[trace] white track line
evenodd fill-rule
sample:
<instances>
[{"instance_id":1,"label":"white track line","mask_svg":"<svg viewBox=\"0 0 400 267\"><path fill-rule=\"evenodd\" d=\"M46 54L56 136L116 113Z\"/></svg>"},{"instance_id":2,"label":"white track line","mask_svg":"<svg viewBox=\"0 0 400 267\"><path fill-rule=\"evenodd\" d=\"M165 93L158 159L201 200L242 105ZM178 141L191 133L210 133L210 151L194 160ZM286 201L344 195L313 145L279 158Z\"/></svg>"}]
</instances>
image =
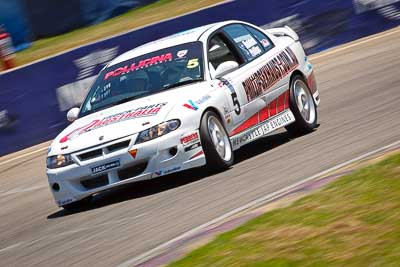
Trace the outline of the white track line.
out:
<instances>
[{"instance_id":1,"label":"white track line","mask_svg":"<svg viewBox=\"0 0 400 267\"><path fill-rule=\"evenodd\" d=\"M41 185L28 187L27 188L19 187L2 192L0 190L0 197L4 197L10 195L18 193L23 193L31 191L39 190L45 188L49 187L48 186L46 183L45 185Z\"/></svg>"},{"instance_id":2,"label":"white track line","mask_svg":"<svg viewBox=\"0 0 400 267\"><path fill-rule=\"evenodd\" d=\"M217 224L234 215L249 209L254 209L281 196L286 194L297 187L308 182L325 175L331 172L342 168L353 163L369 157L370 156L400 145L400 140L383 147L379 148L347 161L326 170L304 179L296 183L286 187L273 193L268 194L222 215L206 223L192 229L144 253L126 261L117 266L120 267L127 267L140 264L163 252L171 245L178 241L182 240L191 236L215 224Z\"/></svg>"},{"instance_id":3,"label":"white track line","mask_svg":"<svg viewBox=\"0 0 400 267\"><path fill-rule=\"evenodd\" d=\"M379 33L375 35L368 37L367 36L365 40L357 41L353 42L349 44L339 48L330 50L318 55L312 55L311 54L310 59L314 60L322 58L336 53L341 52L350 48L363 44L388 36L392 35L400 31L400 27L396 28L398 29L385 33ZM27 156L43 151L47 149L47 145L46 148L42 148L23 155L13 158L10 159L4 162L0 162L0 166L1 166L24 157ZM225 2L230 2L229 0Z\"/></svg>"},{"instance_id":4,"label":"white track line","mask_svg":"<svg viewBox=\"0 0 400 267\"><path fill-rule=\"evenodd\" d=\"M80 232L90 230L101 228L105 228L105 231L97 231L97 233L101 233L110 229L117 226L122 225L126 223L131 222L138 218L142 217L146 215L146 213L141 214L130 217L127 217L122 219L111 221L104 222L99 224L82 227L74 229L53 234L48 234L32 240L28 241L24 241L8 246L4 248L0 249L0 254L18 248L23 247L21 246L27 247L39 242L44 241L42 240L56 239L60 237L67 236Z\"/></svg>"},{"instance_id":5,"label":"white track line","mask_svg":"<svg viewBox=\"0 0 400 267\"><path fill-rule=\"evenodd\" d=\"M1 166L14 161L28 156L33 155L40 152L44 151L48 149L47 145L46 147L35 150L31 152L25 153L21 155L10 159L3 162L0 162L0 166Z\"/></svg>"},{"instance_id":6,"label":"white track line","mask_svg":"<svg viewBox=\"0 0 400 267\"><path fill-rule=\"evenodd\" d=\"M22 244L24 243L21 242L19 243L14 244L2 249L0 249L0 254L9 250L11 250L18 247Z\"/></svg>"}]
</instances>

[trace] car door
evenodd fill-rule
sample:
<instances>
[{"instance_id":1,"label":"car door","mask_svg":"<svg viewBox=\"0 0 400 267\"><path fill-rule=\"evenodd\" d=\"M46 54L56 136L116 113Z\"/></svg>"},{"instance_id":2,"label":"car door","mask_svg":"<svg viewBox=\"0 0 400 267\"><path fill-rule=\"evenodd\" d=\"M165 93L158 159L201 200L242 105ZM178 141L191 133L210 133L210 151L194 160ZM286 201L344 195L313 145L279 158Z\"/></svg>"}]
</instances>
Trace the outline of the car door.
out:
<instances>
[{"instance_id":1,"label":"car door","mask_svg":"<svg viewBox=\"0 0 400 267\"><path fill-rule=\"evenodd\" d=\"M246 63L246 60L227 37L222 30L217 31L209 38L207 52L208 50L208 66L212 77L216 82L217 86L223 89L226 96L226 100L224 104L224 109L226 122L226 126L228 133L237 125L241 122L245 120L245 115L242 111L242 107L246 102L246 96L244 91L240 88L241 80L239 77L243 76L243 71L240 67ZM215 77L216 72L222 64L227 62L236 62L239 67L235 70L220 77Z\"/></svg>"},{"instance_id":2,"label":"car door","mask_svg":"<svg viewBox=\"0 0 400 267\"><path fill-rule=\"evenodd\" d=\"M232 104L240 104L240 115L236 116L232 112L233 122L229 130L230 136L234 136L244 132L252 127L284 110L288 105L288 91L289 77L279 70L280 66L287 71L295 66L297 63L286 55L282 58L281 49L274 45L269 37L264 33L250 26L241 24L231 24L223 27L223 33L229 44L242 60L239 69L223 76L222 79L236 90L237 99L232 98ZM234 148L240 147L240 144L233 143Z\"/></svg>"},{"instance_id":3,"label":"car door","mask_svg":"<svg viewBox=\"0 0 400 267\"><path fill-rule=\"evenodd\" d=\"M299 65L295 55L290 49L279 44L275 45L267 35L254 27L247 25L241 25L256 39L263 49L263 53L259 54L254 58L248 58L248 75L242 83L248 102L246 109L251 113L259 111L259 123L283 111L288 105L288 93L290 78L290 73ZM240 41L234 43L240 47L245 46Z\"/></svg>"}]
</instances>

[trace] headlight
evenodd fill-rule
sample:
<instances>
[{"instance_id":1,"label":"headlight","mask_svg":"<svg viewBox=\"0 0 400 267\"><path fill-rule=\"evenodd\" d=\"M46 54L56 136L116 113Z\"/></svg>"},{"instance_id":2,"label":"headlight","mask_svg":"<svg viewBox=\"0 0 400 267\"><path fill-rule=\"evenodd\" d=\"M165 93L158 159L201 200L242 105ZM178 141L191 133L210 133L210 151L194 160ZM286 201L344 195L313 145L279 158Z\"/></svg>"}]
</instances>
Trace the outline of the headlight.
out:
<instances>
[{"instance_id":1,"label":"headlight","mask_svg":"<svg viewBox=\"0 0 400 267\"><path fill-rule=\"evenodd\" d=\"M61 154L59 155L47 157L46 164L47 162L47 168L52 169L63 167L73 164L74 162L71 156L72 155L67 154L63 155Z\"/></svg>"},{"instance_id":2,"label":"headlight","mask_svg":"<svg viewBox=\"0 0 400 267\"><path fill-rule=\"evenodd\" d=\"M139 144L159 137L171 132L179 128L180 124L180 120L174 119L176 120L171 120L157 125L143 131L139 133L137 138L135 144Z\"/></svg>"}]
</instances>

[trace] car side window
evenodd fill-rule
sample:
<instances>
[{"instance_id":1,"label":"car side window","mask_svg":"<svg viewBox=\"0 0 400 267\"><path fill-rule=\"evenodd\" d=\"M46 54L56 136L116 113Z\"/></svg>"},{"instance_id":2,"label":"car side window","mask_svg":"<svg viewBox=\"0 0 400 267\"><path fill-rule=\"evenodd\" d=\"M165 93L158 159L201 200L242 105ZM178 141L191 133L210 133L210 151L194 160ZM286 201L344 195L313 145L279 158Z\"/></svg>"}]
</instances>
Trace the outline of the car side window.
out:
<instances>
[{"instance_id":1,"label":"car side window","mask_svg":"<svg viewBox=\"0 0 400 267\"><path fill-rule=\"evenodd\" d=\"M274 45L268 36L260 31L250 26L246 26L246 27L253 35L259 42L263 47L266 52L274 47Z\"/></svg>"},{"instance_id":2,"label":"car side window","mask_svg":"<svg viewBox=\"0 0 400 267\"><path fill-rule=\"evenodd\" d=\"M248 60L246 61L251 61L261 55L264 51L259 43L253 36L243 25L239 24L228 25L228 26L224 27L224 30L229 37L233 40L244 56Z\"/></svg>"},{"instance_id":3,"label":"car side window","mask_svg":"<svg viewBox=\"0 0 400 267\"><path fill-rule=\"evenodd\" d=\"M220 34L216 34L209 40L208 45L208 55L210 71L212 72L216 70L221 63L229 61L232 61L236 62L240 65L243 63L241 59L235 50L236 49L232 49L232 45Z\"/></svg>"}]
</instances>

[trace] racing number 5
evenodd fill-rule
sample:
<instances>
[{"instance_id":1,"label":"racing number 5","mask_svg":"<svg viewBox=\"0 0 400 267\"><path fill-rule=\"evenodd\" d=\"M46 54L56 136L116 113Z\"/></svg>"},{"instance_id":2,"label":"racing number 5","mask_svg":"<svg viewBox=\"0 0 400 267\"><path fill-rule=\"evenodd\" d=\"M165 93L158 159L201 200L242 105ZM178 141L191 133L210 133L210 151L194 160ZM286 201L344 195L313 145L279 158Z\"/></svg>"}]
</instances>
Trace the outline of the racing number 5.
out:
<instances>
[{"instance_id":1,"label":"racing number 5","mask_svg":"<svg viewBox=\"0 0 400 267\"><path fill-rule=\"evenodd\" d=\"M239 104L238 98L236 92L232 92L231 94L232 100L234 107L236 107L235 109L235 113L238 115L240 115L241 111L240 102Z\"/></svg>"},{"instance_id":2,"label":"racing number 5","mask_svg":"<svg viewBox=\"0 0 400 267\"><path fill-rule=\"evenodd\" d=\"M220 79L223 84L223 85L227 86L231 93L231 94L233 105L235 108L235 113L238 115L242 114L241 113L241 107L238 99L237 94L234 88L231 83L228 80L221 78Z\"/></svg>"},{"instance_id":3,"label":"racing number 5","mask_svg":"<svg viewBox=\"0 0 400 267\"><path fill-rule=\"evenodd\" d=\"M194 59L189 60L187 64L187 68L191 69L194 68L198 67L199 65L199 60L198 58L194 58Z\"/></svg>"}]
</instances>

